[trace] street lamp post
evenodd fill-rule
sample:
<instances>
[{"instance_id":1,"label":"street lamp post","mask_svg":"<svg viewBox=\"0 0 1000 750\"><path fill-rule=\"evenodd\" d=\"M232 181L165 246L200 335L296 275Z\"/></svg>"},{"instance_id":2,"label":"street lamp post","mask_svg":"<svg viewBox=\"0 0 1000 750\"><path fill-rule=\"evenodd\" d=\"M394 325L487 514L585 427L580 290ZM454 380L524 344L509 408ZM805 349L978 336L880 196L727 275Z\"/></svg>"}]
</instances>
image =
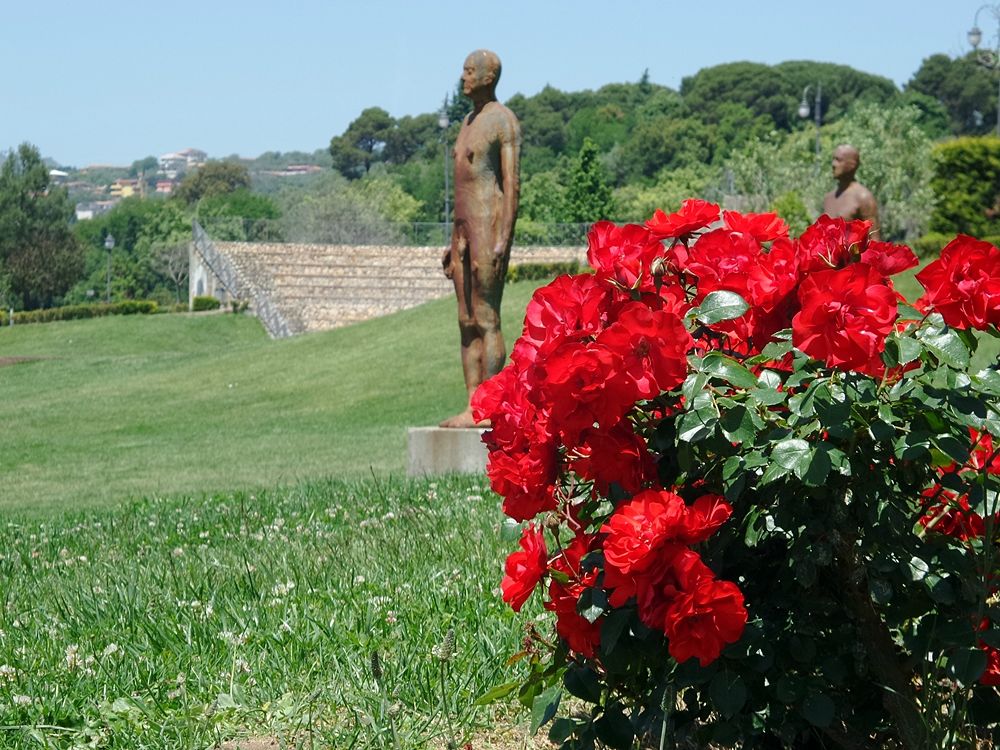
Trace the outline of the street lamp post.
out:
<instances>
[{"instance_id":1,"label":"street lamp post","mask_svg":"<svg viewBox=\"0 0 1000 750\"><path fill-rule=\"evenodd\" d=\"M449 192L449 170L448 147L448 138L447 131L450 124L448 113L448 95L446 94L444 102L439 118L438 123L442 133L443 155L444 191L444 221L445 225L444 234L446 245L450 245L451 234Z\"/></svg>"},{"instance_id":2,"label":"street lamp post","mask_svg":"<svg viewBox=\"0 0 1000 750\"><path fill-rule=\"evenodd\" d=\"M977 53L977 62L984 67L996 73L1000 73L1000 5L991 5L987 4L980 7L975 14L973 27L968 33L968 39L971 46ZM985 10L989 12L997 23L997 33L994 49L978 50L983 36L978 24L980 13ZM1000 75L998 75L997 126L997 134L1000 138Z\"/></svg>"},{"instance_id":3,"label":"street lamp post","mask_svg":"<svg viewBox=\"0 0 1000 750\"><path fill-rule=\"evenodd\" d=\"M115 238L110 233L105 236L104 245L107 251L107 275L106 298L106 302L110 304L111 298L111 265L112 251L115 245Z\"/></svg>"},{"instance_id":4,"label":"street lamp post","mask_svg":"<svg viewBox=\"0 0 1000 750\"><path fill-rule=\"evenodd\" d=\"M822 91L821 84L816 84L815 100L813 110L813 117L815 125L815 151L818 164L821 157L821 146L820 137L822 121L822 112L821 108L822 100ZM805 119L809 117L810 113L810 106L808 100L808 93L812 85L807 85L803 91L802 98L798 110L798 114L800 118Z\"/></svg>"}]
</instances>

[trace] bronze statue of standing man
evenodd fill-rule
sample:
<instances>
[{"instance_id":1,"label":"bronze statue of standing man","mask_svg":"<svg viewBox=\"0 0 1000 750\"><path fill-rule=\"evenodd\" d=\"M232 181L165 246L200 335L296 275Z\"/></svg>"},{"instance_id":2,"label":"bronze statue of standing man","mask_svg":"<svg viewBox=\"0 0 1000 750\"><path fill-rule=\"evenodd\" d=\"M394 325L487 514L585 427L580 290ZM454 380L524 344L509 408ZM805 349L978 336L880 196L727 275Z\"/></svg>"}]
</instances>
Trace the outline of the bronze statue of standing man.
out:
<instances>
[{"instance_id":1,"label":"bronze statue of standing man","mask_svg":"<svg viewBox=\"0 0 1000 750\"><path fill-rule=\"evenodd\" d=\"M838 184L836 189L826 194L823 201L823 212L828 216L853 220L858 219L871 221L870 239L879 240L879 224L877 203L871 192L854 178L860 163L859 151L851 145L844 144L835 148L832 159L832 173Z\"/></svg>"},{"instance_id":2,"label":"bronze statue of standing man","mask_svg":"<svg viewBox=\"0 0 1000 750\"><path fill-rule=\"evenodd\" d=\"M469 402L477 387L502 369L507 357L501 328L500 306L518 208L519 182L520 127L516 116L496 99L495 90L502 69L497 54L487 50L478 50L467 56L462 73L463 93L473 101L473 110L463 121L454 150L455 179L454 224L451 245L443 257L444 274L453 280L457 298L462 360L467 396L465 410L441 422L442 427L476 427Z\"/></svg>"}]
</instances>

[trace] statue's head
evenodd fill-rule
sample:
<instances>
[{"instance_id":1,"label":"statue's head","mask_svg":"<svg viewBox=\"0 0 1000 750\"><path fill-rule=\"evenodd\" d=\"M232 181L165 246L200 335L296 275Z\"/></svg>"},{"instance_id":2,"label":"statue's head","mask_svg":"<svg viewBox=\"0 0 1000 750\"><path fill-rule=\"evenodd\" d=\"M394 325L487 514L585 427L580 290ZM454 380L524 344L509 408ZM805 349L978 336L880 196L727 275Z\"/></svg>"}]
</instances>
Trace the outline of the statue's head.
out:
<instances>
[{"instance_id":1,"label":"statue's head","mask_svg":"<svg viewBox=\"0 0 1000 750\"><path fill-rule=\"evenodd\" d=\"M463 68L462 79L464 95L471 97L475 92L483 92L492 96L495 92L495 88L501 72L501 65L499 57L492 51L481 49L473 52L466 58Z\"/></svg>"},{"instance_id":2,"label":"statue's head","mask_svg":"<svg viewBox=\"0 0 1000 750\"><path fill-rule=\"evenodd\" d=\"M834 150L832 160L832 170L834 178L839 179L843 177L849 176L853 177L859 166L860 162L860 157L858 149L848 144L841 144Z\"/></svg>"}]
</instances>

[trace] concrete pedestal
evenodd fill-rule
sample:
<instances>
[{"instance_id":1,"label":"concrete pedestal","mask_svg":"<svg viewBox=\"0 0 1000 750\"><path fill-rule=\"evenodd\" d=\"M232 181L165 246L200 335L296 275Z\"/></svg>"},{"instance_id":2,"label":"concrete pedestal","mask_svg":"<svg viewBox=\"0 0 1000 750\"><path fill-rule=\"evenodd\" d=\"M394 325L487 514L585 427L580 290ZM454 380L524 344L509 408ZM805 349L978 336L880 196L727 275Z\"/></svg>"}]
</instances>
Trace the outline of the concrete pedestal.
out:
<instances>
[{"instance_id":1,"label":"concrete pedestal","mask_svg":"<svg viewBox=\"0 0 1000 750\"><path fill-rule=\"evenodd\" d=\"M409 456L408 475L413 476L453 473L481 474L485 472L487 455L486 446L481 442L482 428L457 428L419 427L408 429L408 452Z\"/></svg>"}]
</instances>

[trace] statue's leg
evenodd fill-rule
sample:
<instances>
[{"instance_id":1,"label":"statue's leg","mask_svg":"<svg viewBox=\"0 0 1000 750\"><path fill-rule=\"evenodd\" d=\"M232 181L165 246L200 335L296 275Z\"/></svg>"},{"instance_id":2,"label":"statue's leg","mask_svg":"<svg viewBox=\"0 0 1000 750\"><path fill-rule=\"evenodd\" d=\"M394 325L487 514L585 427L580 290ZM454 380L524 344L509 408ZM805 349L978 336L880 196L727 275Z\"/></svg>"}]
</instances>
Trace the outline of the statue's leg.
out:
<instances>
[{"instance_id":1,"label":"statue's leg","mask_svg":"<svg viewBox=\"0 0 1000 750\"><path fill-rule=\"evenodd\" d=\"M470 404L472 395L483 379L482 356L483 346L482 336L476 320L474 291L475 279L474 265L466 226L456 225L452 251L452 278L456 292L461 348L461 358L467 395L466 407L464 411L441 422L441 427L475 427Z\"/></svg>"},{"instance_id":2,"label":"statue's leg","mask_svg":"<svg viewBox=\"0 0 1000 750\"><path fill-rule=\"evenodd\" d=\"M501 257L495 257L493 251L493 241L483 243L484 250L479 257L474 257L475 273L473 288L473 310L477 326L482 342L481 360L482 380L486 380L495 375L502 369L506 361L506 351L501 325L501 304L509 250Z\"/></svg>"}]
</instances>

